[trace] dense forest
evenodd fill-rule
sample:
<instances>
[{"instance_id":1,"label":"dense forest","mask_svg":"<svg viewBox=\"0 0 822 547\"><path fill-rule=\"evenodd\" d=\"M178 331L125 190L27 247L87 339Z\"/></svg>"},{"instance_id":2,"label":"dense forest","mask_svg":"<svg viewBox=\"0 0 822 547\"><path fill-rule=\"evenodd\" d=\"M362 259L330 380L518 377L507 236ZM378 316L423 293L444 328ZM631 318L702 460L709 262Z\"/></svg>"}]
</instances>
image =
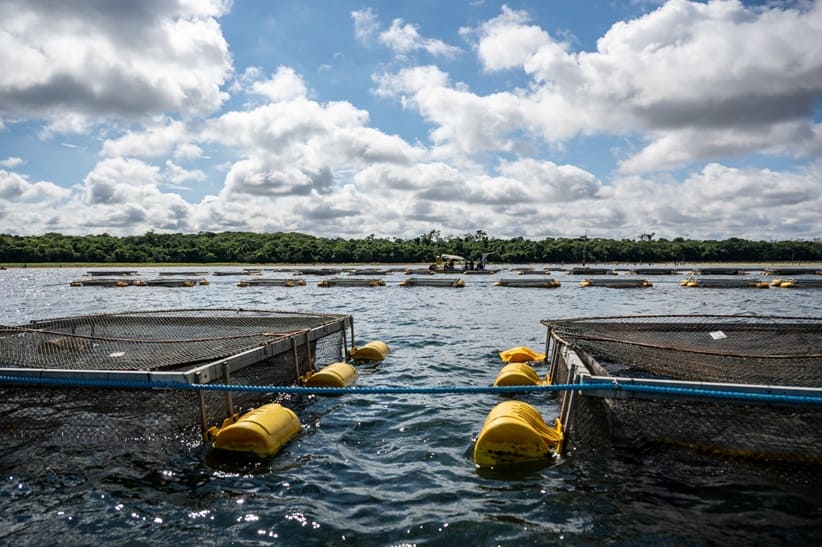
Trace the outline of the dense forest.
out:
<instances>
[{"instance_id":1,"label":"dense forest","mask_svg":"<svg viewBox=\"0 0 822 547\"><path fill-rule=\"evenodd\" d=\"M617 240L585 237L530 240L519 237L508 239L491 237L483 230L461 236L443 236L435 230L411 239L366 237L362 239L324 238L298 233L201 232L196 234L162 233L149 232L138 236L115 237L107 234L80 236L71 236L52 233L36 236L0 235L0 263L225 263L428 263L441 253L456 254L473 260L484 253L493 253L489 260L496 263L576 263L733 262L822 261L822 241L752 241L735 238L719 240L654 239L653 234L644 234L636 240Z\"/></svg>"}]
</instances>

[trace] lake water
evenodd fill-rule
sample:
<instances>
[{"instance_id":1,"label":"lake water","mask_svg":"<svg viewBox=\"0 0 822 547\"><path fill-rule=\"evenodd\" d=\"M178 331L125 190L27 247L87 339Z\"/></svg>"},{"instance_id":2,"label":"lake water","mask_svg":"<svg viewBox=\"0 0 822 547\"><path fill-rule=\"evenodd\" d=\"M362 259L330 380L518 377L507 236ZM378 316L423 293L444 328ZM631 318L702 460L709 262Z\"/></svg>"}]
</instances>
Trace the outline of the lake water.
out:
<instances>
[{"instance_id":1,"label":"lake water","mask_svg":"<svg viewBox=\"0 0 822 547\"><path fill-rule=\"evenodd\" d=\"M471 460L472 443L488 412L502 399L495 394L355 395L336 397L295 396L288 403L300 417L304 431L272 459L241 462L214 461L196 434L161 443L129 441L117 446L54 446L29 439L0 445L0 544L156 544L409 545L790 544L816 544L822 537L822 471L794 475L792 470L711 458L682 451L603 454L579 444L549 467L500 476L477 472ZM28 269L0 270L0 324L19 324L35 319L114 311L210 307L231 307L352 314L358 345L373 339L387 342L393 351L383 363L361 368L358 386L490 386L502 365L498 351L522 344L543 351L547 332L539 320L596 315L701 313L822 316L822 289L692 289L679 286L682 275L649 277L655 286L643 289L579 288L580 277L553 271L562 286L553 290L495 287L493 280L516 275L505 271L493 276L467 276L465 288L400 287L401 273L384 275L385 288L318 288L319 277L305 276L306 287L235 287L238 278L209 276L210 285L187 288L139 287L111 288L69 287L86 269ZM553 396L532 394L521 397L551 422L560 410ZM55 413L72 412L70 403L53 409ZM143 277L154 278L156 269L140 269Z\"/></svg>"}]
</instances>

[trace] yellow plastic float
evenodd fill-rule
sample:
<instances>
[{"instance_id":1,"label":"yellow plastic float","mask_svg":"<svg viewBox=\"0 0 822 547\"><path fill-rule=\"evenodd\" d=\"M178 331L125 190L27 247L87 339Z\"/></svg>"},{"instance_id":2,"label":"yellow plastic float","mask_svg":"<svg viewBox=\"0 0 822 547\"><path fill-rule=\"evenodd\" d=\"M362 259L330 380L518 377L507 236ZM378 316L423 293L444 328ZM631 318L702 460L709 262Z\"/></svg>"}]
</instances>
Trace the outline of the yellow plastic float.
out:
<instances>
[{"instance_id":1,"label":"yellow plastic float","mask_svg":"<svg viewBox=\"0 0 822 547\"><path fill-rule=\"evenodd\" d=\"M301 431L300 421L294 412L278 403L271 403L252 410L238 419L234 416L225 420L220 428L211 428L207 433L207 438L213 439L214 448L222 450L252 454L261 457L273 456L289 441Z\"/></svg>"},{"instance_id":2,"label":"yellow plastic float","mask_svg":"<svg viewBox=\"0 0 822 547\"><path fill-rule=\"evenodd\" d=\"M500 356L503 361L507 363L524 362L541 361L545 360L545 353L539 353L525 346L519 346L500 352Z\"/></svg>"},{"instance_id":3,"label":"yellow plastic float","mask_svg":"<svg viewBox=\"0 0 822 547\"><path fill-rule=\"evenodd\" d=\"M527 363L521 362L514 362L508 364L501 369L494 383L494 386L512 386L535 385L545 385L550 384L550 378L546 377L545 380L541 379L533 367Z\"/></svg>"},{"instance_id":4,"label":"yellow plastic float","mask_svg":"<svg viewBox=\"0 0 822 547\"><path fill-rule=\"evenodd\" d=\"M338 362L327 366L320 370L315 372L309 373L304 380L305 386L318 387L331 387L338 388L347 387L355 383L358 377L358 372L355 367L347 363L342 362Z\"/></svg>"},{"instance_id":5,"label":"yellow plastic float","mask_svg":"<svg viewBox=\"0 0 822 547\"><path fill-rule=\"evenodd\" d=\"M390 349L388 345L381 341L371 341L359 348L353 347L349 355L352 360L373 361L382 361L390 353Z\"/></svg>"},{"instance_id":6,"label":"yellow plastic float","mask_svg":"<svg viewBox=\"0 0 822 547\"><path fill-rule=\"evenodd\" d=\"M525 403L518 401L508 401L498 404L488 415L474 445L473 457L475 465L482 468L496 467L496 468L525 463L533 463L549 460L560 453L564 436L559 418L557 418L553 427L547 425L537 410Z\"/></svg>"}]
</instances>

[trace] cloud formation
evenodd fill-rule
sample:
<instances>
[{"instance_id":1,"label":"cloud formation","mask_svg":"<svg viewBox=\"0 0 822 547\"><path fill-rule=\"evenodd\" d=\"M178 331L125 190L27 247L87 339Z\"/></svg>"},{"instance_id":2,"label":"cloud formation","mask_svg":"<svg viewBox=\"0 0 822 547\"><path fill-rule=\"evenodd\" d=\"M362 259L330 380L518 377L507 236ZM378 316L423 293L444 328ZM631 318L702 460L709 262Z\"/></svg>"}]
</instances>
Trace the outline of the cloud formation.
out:
<instances>
[{"instance_id":1,"label":"cloud formation","mask_svg":"<svg viewBox=\"0 0 822 547\"><path fill-rule=\"evenodd\" d=\"M569 34L550 31L525 10L502 6L495 15L458 31L470 47L462 51L408 17L384 24L371 8L350 12L356 48L380 59L359 85L370 100L357 100L315 88L318 71L296 62L236 67L220 25L231 5L221 2L90 3L72 0L55 5L44 1L0 3L0 71L11 76L0 80L0 130L8 131L29 122L44 143L58 131L89 135L82 145L62 149L73 153L92 148L82 175L62 184L27 175L35 157L9 150L0 161L0 232L141 233L148 231L300 231L323 236L363 237L371 233L389 237L412 237L435 229L456 236L481 229L499 237L596 236L622 238L652 231L661 237L723 238L732 236L768 239L818 237L821 232L822 128L817 120L822 93L822 9L819 4L746 6L736 1L702 3L672 0L640 16L617 22L586 50ZM587 156L573 152L590 140L604 142ZM392 127L391 115L406 122ZM414 135L407 126L423 127Z\"/></svg>"}]
</instances>

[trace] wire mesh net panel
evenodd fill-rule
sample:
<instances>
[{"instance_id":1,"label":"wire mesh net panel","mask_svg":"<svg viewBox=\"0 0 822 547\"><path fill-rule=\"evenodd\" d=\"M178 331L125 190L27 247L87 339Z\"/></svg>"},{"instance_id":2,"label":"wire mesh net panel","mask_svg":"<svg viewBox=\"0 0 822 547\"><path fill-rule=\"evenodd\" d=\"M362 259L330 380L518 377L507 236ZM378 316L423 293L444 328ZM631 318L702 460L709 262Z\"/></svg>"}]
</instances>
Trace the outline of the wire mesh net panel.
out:
<instances>
[{"instance_id":1,"label":"wire mesh net panel","mask_svg":"<svg viewBox=\"0 0 822 547\"><path fill-rule=\"evenodd\" d=\"M337 316L229 309L199 309L193 310L154 311L91 315L33 322L22 326L0 326L0 367L92 370L143 370L147 371L176 369L233 355L245 350L301 333L334 320Z\"/></svg>"},{"instance_id":2,"label":"wire mesh net panel","mask_svg":"<svg viewBox=\"0 0 822 547\"><path fill-rule=\"evenodd\" d=\"M554 335L572 347L580 349L594 357L612 376L633 376L644 374L678 380L729 383L780 385L806 387L822 387L822 318L761 317L743 316L700 315L696 316L626 316L543 321Z\"/></svg>"},{"instance_id":3,"label":"wire mesh net panel","mask_svg":"<svg viewBox=\"0 0 822 547\"><path fill-rule=\"evenodd\" d=\"M149 379L168 370L186 372L203 363L213 363L262 346L276 348L271 351L255 350L253 362L235 368L214 366L209 382L248 386L288 385L317 366L344 359L348 316L222 309L143 312L88 316L42 321L21 327L3 327L0 337L0 376L14 368L32 371L32 375L53 369L68 370L80 380L86 375L109 371L147 371L137 377ZM57 385L27 385L11 381L0 387L0 436L16 438L36 436L60 444L84 442L90 439L129 439L175 438L182 433L200 430L202 425L217 425L232 412L242 413L260 404L277 400L278 395L257 391L201 391L140 386L134 388L78 387L69 384L59 385L62 376L54 380ZM83 346L52 348L54 340L82 341ZM37 351L43 345L48 346L48 351Z\"/></svg>"},{"instance_id":4,"label":"wire mesh net panel","mask_svg":"<svg viewBox=\"0 0 822 547\"><path fill-rule=\"evenodd\" d=\"M822 387L822 331L819 318L803 318L731 316L632 316L543 321L549 328L552 348L552 380L556 383L579 383L579 375L610 376L633 382L653 379L672 380L671 386L683 382L738 384L741 392L757 390L758 385L813 388ZM571 416L566 432L571 443L581 446L636 448L658 445L687 447L713 454L764 461L822 464L822 406L792 401L747 402L732 398L679 397L673 398L662 392L639 397L619 392L593 393L582 391L563 393L563 416Z\"/></svg>"}]
</instances>

